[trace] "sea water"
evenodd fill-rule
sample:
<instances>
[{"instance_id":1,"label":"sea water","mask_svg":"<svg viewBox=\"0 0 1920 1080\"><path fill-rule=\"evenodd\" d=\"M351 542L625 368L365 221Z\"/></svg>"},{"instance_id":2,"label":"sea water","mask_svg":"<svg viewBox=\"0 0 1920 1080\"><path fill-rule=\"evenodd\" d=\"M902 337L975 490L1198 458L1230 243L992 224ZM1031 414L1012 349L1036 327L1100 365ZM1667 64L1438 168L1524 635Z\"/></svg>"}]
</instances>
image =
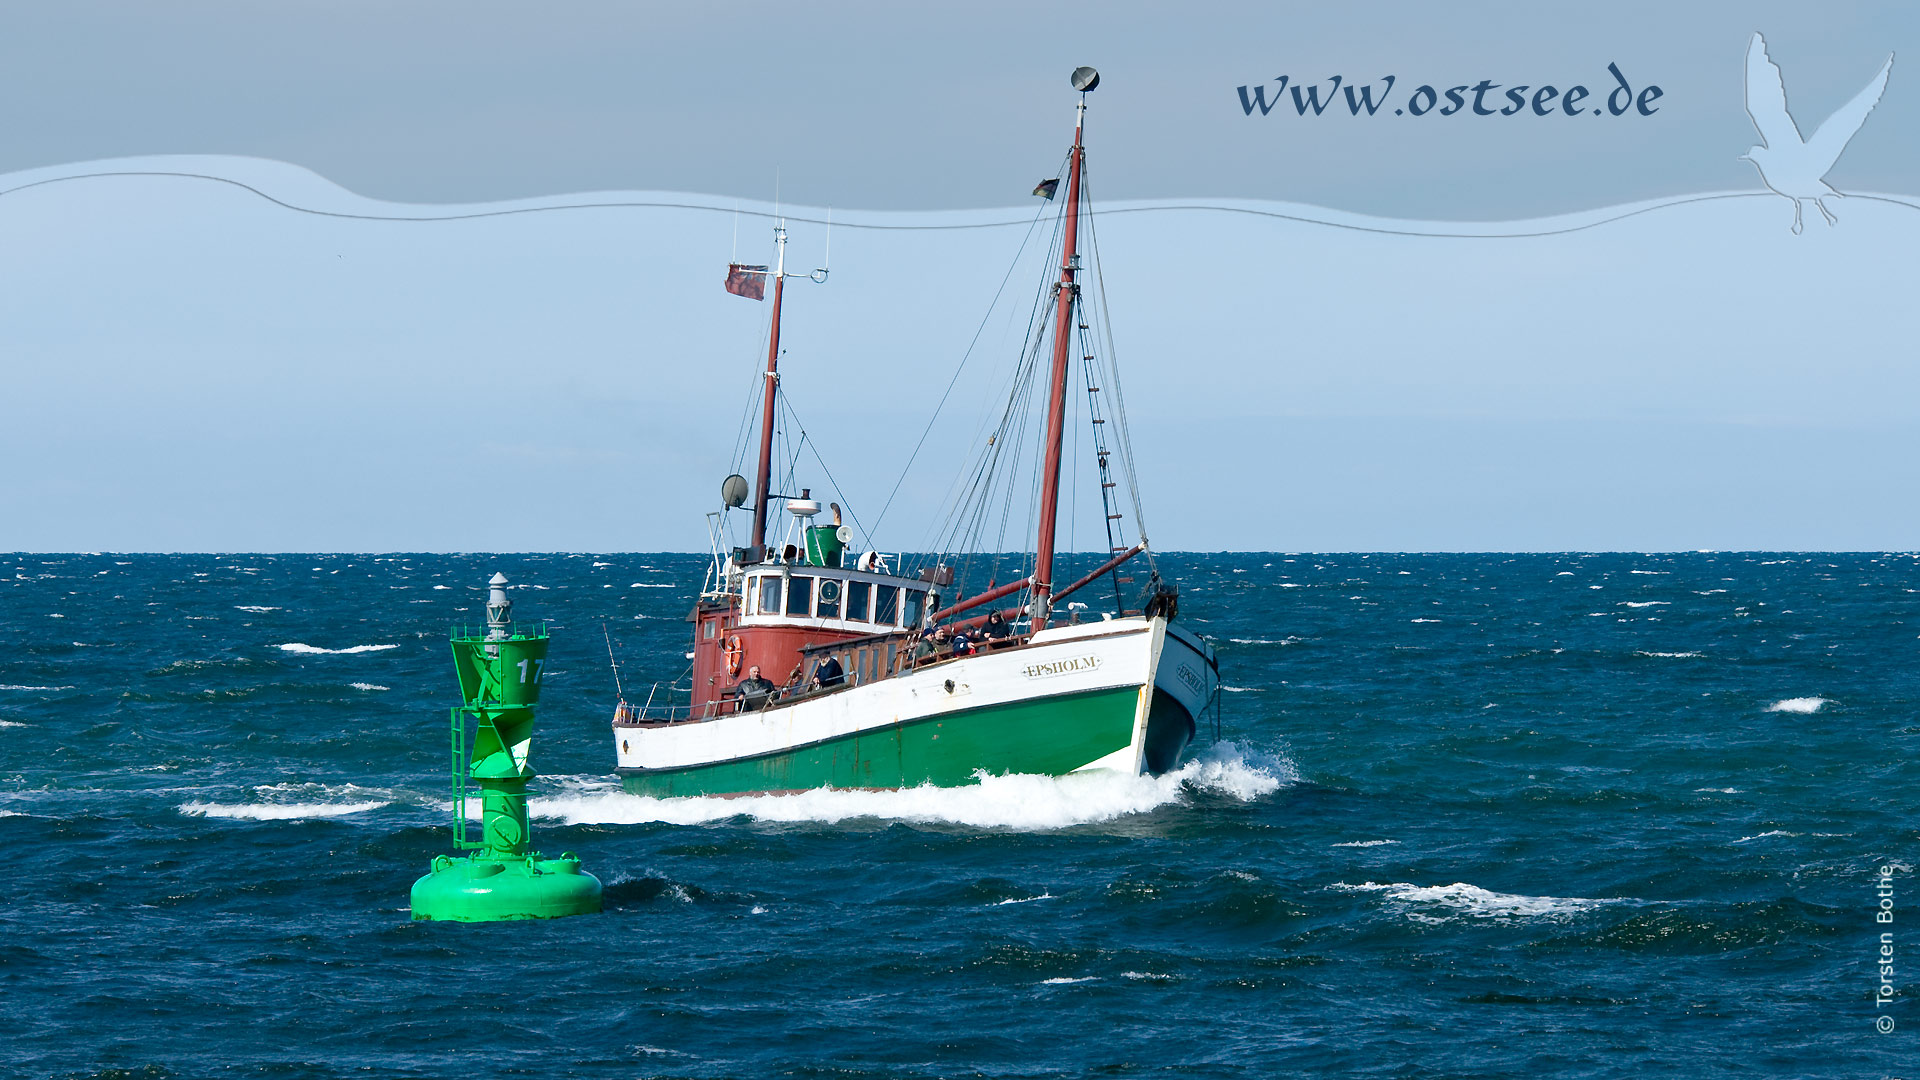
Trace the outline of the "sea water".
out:
<instances>
[{"instance_id":1,"label":"sea water","mask_svg":"<svg viewBox=\"0 0 1920 1080\"><path fill-rule=\"evenodd\" d=\"M1159 570L1181 584L1180 620L1217 648L1227 692L1180 770L1160 778L989 776L970 788L665 801L624 794L612 774L613 657L629 701L685 672L690 609L705 560L681 555L12 555L0 615L0 1073L52 1077L761 1077L1897 1075L1916 1061L1906 965L1892 1003L1875 1003L1881 935L1920 950L1906 898L1914 887L1920 564L1913 555L1644 555L1164 555ZM537 924L421 924L408 919L408 888L448 844L449 623L482 618L485 578L498 569L515 581L516 616L550 622L554 644L533 748L535 843L549 854L572 850L606 883L605 913ZM1891 888L1895 923L1875 921Z\"/></svg>"}]
</instances>

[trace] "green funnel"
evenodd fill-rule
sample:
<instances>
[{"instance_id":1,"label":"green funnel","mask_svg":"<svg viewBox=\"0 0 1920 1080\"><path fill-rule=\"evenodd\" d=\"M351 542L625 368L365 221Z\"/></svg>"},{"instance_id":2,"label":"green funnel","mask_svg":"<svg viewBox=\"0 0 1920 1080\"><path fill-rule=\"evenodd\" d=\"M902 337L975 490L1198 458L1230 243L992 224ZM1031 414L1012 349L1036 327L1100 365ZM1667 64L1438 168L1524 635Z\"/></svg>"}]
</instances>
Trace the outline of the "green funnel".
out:
<instances>
[{"instance_id":1,"label":"green funnel","mask_svg":"<svg viewBox=\"0 0 1920 1080\"><path fill-rule=\"evenodd\" d=\"M450 640L464 704L450 711L454 847L465 856L436 856L429 873L413 884L411 906L415 920L479 922L558 917L601 911L601 882L583 871L572 852L550 860L531 850L526 788L534 774L527 763L534 718L549 640L544 624L524 628L513 624L504 574L491 579L486 629L457 628ZM480 840L469 839L466 806L477 790L481 805Z\"/></svg>"}]
</instances>

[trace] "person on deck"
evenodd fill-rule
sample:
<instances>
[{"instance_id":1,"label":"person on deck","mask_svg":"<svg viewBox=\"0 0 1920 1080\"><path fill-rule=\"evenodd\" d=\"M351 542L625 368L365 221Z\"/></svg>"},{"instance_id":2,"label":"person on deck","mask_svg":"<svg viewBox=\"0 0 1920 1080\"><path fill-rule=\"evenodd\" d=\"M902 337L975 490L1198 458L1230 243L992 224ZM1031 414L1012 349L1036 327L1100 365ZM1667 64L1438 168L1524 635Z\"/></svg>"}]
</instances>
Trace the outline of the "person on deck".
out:
<instances>
[{"instance_id":1,"label":"person on deck","mask_svg":"<svg viewBox=\"0 0 1920 1080\"><path fill-rule=\"evenodd\" d=\"M745 711L759 710L765 707L776 688L770 680L764 678L758 665L749 667L747 678L741 681L736 687L741 709Z\"/></svg>"},{"instance_id":2,"label":"person on deck","mask_svg":"<svg viewBox=\"0 0 1920 1080\"><path fill-rule=\"evenodd\" d=\"M953 655L959 657L972 655L975 650L971 636L967 631L963 630L953 635Z\"/></svg>"},{"instance_id":3,"label":"person on deck","mask_svg":"<svg viewBox=\"0 0 1920 1080\"><path fill-rule=\"evenodd\" d=\"M1008 638L1011 633L1011 628L999 610L989 612L985 626L985 636L991 642L997 642Z\"/></svg>"},{"instance_id":4,"label":"person on deck","mask_svg":"<svg viewBox=\"0 0 1920 1080\"><path fill-rule=\"evenodd\" d=\"M936 655L937 645L934 636L923 633L916 633L910 653L912 665L917 666L928 661Z\"/></svg>"},{"instance_id":5,"label":"person on deck","mask_svg":"<svg viewBox=\"0 0 1920 1080\"><path fill-rule=\"evenodd\" d=\"M813 689L829 689L843 685L845 677L843 668L838 659L830 654L816 664L811 684Z\"/></svg>"},{"instance_id":6,"label":"person on deck","mask_svg":"<svg viewBox=\"0 0 1920 1080\"><path fill-rule=\"evenodd\" d=\"M804 685L804 660L793 668L780 691L781 699L789 698L799 695Z\"/></svg>"}]
</instances>

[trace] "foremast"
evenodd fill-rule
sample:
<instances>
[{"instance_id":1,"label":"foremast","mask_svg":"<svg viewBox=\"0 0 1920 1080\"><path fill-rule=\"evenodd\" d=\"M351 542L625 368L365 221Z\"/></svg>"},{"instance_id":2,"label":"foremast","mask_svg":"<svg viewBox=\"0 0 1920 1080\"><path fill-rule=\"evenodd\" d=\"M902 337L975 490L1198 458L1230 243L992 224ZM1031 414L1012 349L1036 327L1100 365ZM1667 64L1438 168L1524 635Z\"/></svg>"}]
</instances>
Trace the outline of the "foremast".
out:
<instances>
[{"instance_id":1,"label":"foremast","mask_svg":"<svg viewBox=\"0 0 1920 1080\"><path fill-rule=\"evenodd\" d=\"M769 348L764 376L762 422L757 471L756 497L751 542L752 547L763 548L766 541L766 525L771 497L771 472L773 437L776 414L776 397L779 379L778 363L785 274L784 263L787 234L783 223L775 227L777 254L774 272L774 294L769 337Z\"/></svg>"}]
</instances>

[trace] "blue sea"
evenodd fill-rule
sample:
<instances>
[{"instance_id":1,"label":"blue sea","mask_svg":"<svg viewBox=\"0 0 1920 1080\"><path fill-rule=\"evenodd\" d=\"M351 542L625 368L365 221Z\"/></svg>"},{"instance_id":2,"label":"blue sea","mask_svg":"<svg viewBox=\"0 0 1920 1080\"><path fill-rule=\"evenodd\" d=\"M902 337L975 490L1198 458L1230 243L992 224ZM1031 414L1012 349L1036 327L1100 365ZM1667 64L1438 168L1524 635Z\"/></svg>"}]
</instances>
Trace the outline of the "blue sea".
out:
<instances>
[{"instance_id":1,"label":"blue sea","mask_svg":"<svg viewBox=\"0 0 1920 1080\"><path fill-rule=\"evenodd\" d=\"M1228 692L1181 770L1163 778L989 776L973 788L709 800L628 797L612 777L613 652L629 700L685 670L689 610L706 562L686 555L13 555L0 618L0 1076L65 1078L634 1077L1402 1077L1895 1076L1920 1072L1908 950L1920 950L1913 867L1920 816L1920 558L1904 554L1315 555L1162 555L1161 572L1182 586L1180 619L1216 646ZM550 922L470 925L411 922L407 891L448 843L449 624L478 618L494 570L514 580L517 617L550 622L554 649L533 748L535 843L549 854L572 850L606 885L604 913ZM1878 1004L1880 934L1895 942L1894 1000Z\"/></svg>"}]
</instances>

